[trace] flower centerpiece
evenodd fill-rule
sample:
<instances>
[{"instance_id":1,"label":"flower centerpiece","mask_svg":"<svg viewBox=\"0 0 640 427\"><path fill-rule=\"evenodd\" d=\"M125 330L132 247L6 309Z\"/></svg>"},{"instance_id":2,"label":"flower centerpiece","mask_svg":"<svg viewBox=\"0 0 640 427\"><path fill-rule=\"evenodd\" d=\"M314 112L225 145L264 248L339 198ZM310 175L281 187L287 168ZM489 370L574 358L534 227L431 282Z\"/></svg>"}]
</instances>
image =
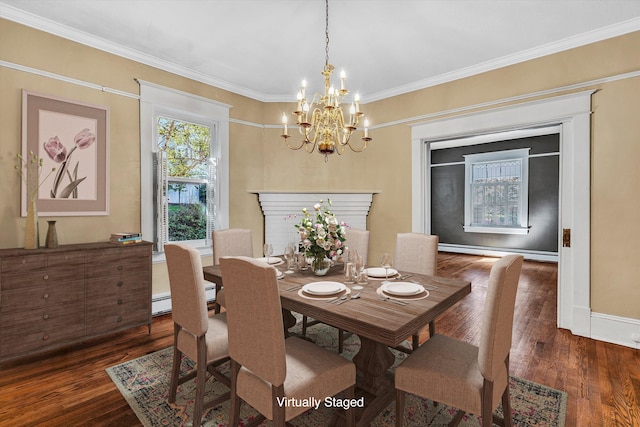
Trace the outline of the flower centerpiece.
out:
<instances>
[{"instance_id":1,"label":"flower centerpiece","mask_svg":"<svg viewBox=\"0 0 640 427\"><path fill-rule=\"evenodd\" d=\"M314 212L310 213L305 207L302 211L304 216L301 220L300 224L295 225L300 235L303 250L306 257L312 259L312 268L314 272L319 275L326 274L330 266L330 259L338 255L341 255L343 251L343 243L345 240L345 223L339 221L330 209L332 200L328 199L328 206L324 205L323 200L313 206Z\"/></svg>"}]
</instances>

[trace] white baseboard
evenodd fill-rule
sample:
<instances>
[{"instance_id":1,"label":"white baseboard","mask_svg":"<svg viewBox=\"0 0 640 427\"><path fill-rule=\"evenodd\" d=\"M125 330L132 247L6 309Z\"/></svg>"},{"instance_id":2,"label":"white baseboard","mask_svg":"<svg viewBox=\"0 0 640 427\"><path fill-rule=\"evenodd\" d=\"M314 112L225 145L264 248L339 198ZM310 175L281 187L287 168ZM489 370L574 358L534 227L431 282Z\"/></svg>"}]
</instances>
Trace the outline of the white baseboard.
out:
<instances>
[{"instance_id":1,"label":"white baseboard","mask_svg":"<svg viewBox=\"0 0 640 427\"><path fill-rule=\"evenodd\" d=\"M171 296L169 292L154 294L152 297L152 315L155 316L167 313L171 311ZM215 284L210 286L206 286L205 289L206 298L208 302L215 300Z\"/></svg>"},{"instance_id":2,"label":"white baseboard","mask_svg":"<svg viewBox=\"0 0 640 427\"><path fill-rule=\"evenodd\" d=\"M501 248L491 248L479 246L472 246L452 244L441 244L438 245L439 251L445 252L460 253L483 256L501 257L510 254L521 254L525 259L530 260L550 262L558 262L558 252L531 251L527 250L520 250Z\"/></svg>"},{"instance_id":3,"label":"white baseboard","mask_svg":"<svg viewBox=\"0 0 640 427\"><path fill-rule=\"evenodd\" d=\"M637 319L625 318L599 313L591 313L591 338L636 349L640 349L640 320Z\"/></svg>"}]
</instances>

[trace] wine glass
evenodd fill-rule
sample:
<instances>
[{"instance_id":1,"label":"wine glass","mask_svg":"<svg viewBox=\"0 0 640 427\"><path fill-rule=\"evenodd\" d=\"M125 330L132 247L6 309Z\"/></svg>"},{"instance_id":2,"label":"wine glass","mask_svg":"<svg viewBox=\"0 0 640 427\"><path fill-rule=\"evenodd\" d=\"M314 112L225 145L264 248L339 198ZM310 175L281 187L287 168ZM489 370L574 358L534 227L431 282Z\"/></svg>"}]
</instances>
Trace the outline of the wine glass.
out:
<instances>
[{"instance_id":1,"label":"wine glass","mask_svg":"<svg viewBox=\"0 0 640 427\"><path fill-rule=\"evenodd\" d=\"M358 290L362 290L364 287L360 285L365 283L364 276L366 274L364 271L365 266L364 265L364 261L363 257L359 256L356 251L354 251L353 276L355 281L355 285L351 289Z\"/></svg>"},{"instance_id":2,"label":"wine glass","mask_svg":"<svg viewBox=\"0 0 640 427\"><path fill-rule=\"evenodd\" d=\"M284 274L292 274L295 272L291 269L293 268L293 264L295 261L295 246L291 244L289 244L285 247L284 252L284 256L287 263L287 269Z\"/></svg>"},{"instance_id":3,"label":"wine glass","mask_svg":"<svg viewBox=\"0 0 640 427\"><path fill-rule=\"evenodd\" d=\"M265 257L267 258L267 263L271 264L270 263L270 258L269 258L273 252L273 248L272 244L268 243L265 243L263 248Z\"/></svg>"},{"instance_id":4,"label":"wine glass","mask_svg":"<svg viewBox=\"0 0 640 427\"><path fill-rule=\"evenodd\" d=\"M384 284L388 282L388 271L393 265L393 256L389 253L383 253L381 260L381 267L385 269L385 280Z\"/></svg>"}]
</instances>

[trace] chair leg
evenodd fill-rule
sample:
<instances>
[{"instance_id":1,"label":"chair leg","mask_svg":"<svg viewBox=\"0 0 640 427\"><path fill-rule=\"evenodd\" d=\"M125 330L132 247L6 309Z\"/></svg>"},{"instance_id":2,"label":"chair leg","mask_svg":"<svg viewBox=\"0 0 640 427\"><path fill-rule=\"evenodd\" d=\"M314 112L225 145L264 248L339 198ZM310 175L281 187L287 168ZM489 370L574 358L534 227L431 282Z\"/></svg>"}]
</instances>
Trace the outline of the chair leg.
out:
<instances>
[{"instance_id":1,"label":"chair leg","mask_svg":"<svg viewBox=\"0 0 640 427\"><path fill-rule=\"evenodd\" d=\"M281 398L284 397L284 385L282 385L275 387L272 384L272 400L273 404L272 408L273 416L273 420L272 425L279 427L285 427L286 423L286 405L277 405L277 398Z\"/></svg>"},{"instance_id":2,"label":"chair leg","mask_svg":"<svg viewBox=\"0 0 640 427\"><path fill-rule=\"evenodd\" d=\"M170 382L170 387L168 399L168 403L175 403L176 396L180 369L182 360L182 356L181 352L177 349L177 338L180 327L174 323L174 346L173 353L172 372Z\"/></svg>"},{"instance_id":3,"label":"chair leg","mask_svg":"<svg viewBox=\"0 0 640 427\"><path fill-rule=\"evenodd\" d=\"M240 407L241 403L240 399L237 394L237 390L236 386L237 382L237 376L240 369L240 365L232 359L231 361L231 392L229 422L229 427L237 427L239 423L240 413Z\"/></svg>"},{"instance_id":4,"label":"chair leg","mask_svg":"<svg viewBox=\"0 0 640 427\"><path fill-rule=\"evenodd\" d=\"M420 343L419 340L420 342L419 334L415 334L413 335L412 336L412 350L414 351L419 347Z\"/></svg>"},{"instance_id":5,"label":"chair leg","mask_svg":"<svg viewBox=\"0 0 640 427\"><path fill-rule=\"evenodd\" d=\"M346 419L346 427L355 427L355 410L352 405L346 411L345 415ZM345 395L346 399L350 400L354 399L355 395L355 388L356 387L352 386L345 390Z\"/></svg>"},{"instance_id":6,"label":"chair leg","mask_svg":"<svg viewBox=\"0 0 640 427\"><path fill-rule=\"evenodd\" d=\"M492 399L493 393L493 382L489 381L485 379L483 383L482 398L482 407L481 411L482 423L482 427L492 427L493 423Z\"/></svg>"},{"instance_id":7,"label":"chair leg","mask_svg":"<svg viewBox=\"0 0 640 427\"><path fill-rule=\"evenodd\" d=\"M396 416L395 427L402 427L404 419L404 410L406 393L402 390L396 389Z\"/></svg>"},{"instance_id":8,"label":"chair leg","mask_svg":"<svg viewBox=\"0 0 640 427\"><path fill-rule=\"evenodd\" d=\"M513 424L512 418L512 414L510 402L510 394L509 385L508 383L503 394L502 398L503 418L505 427L511 427Z\"/></svg>"},{"instance_id":9,"label":"chair leg","mask_svg":"<svg viewBox=\"0 0 640 427\"><path fill-rule=\"evenodd\" d=\"M206 344L204 335L197 338L197 351L196 372L197 370L196 379L196 396L194 404L194 411L193 426L196 427L201 425L205 392L205 388L207 380Z\"/></svg>"},{"instance_id":10,"label":"chair leg","mask_svg":"<svg viewBox=\"0 0 640 427\"><path fill-rule=\"evenodd\" d=\"M344 332L342 329L338 329L338 352L340 355L343 351Z\"/></svg>"}]
</instances>

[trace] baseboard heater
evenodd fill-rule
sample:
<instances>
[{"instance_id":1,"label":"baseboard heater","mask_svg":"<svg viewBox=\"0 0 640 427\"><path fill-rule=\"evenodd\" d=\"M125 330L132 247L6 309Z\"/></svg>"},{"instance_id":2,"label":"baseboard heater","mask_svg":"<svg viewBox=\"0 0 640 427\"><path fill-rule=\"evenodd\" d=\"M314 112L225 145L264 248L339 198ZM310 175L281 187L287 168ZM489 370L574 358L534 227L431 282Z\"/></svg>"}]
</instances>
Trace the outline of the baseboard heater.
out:
<instances>
[{"instance_id":1,"label":"baseboard heater","mask_svg":"<svg viewBox=\"0 0 640 427\"><path fill-rule=\"evenodd\" d=\"M158 294L152 296L152 315L157 316L165 314L171 312L171 294L168 292L164 293ZM215 283L205 287L205 291L207 302L215 301Z\"/></svg>"}]
</instances>

